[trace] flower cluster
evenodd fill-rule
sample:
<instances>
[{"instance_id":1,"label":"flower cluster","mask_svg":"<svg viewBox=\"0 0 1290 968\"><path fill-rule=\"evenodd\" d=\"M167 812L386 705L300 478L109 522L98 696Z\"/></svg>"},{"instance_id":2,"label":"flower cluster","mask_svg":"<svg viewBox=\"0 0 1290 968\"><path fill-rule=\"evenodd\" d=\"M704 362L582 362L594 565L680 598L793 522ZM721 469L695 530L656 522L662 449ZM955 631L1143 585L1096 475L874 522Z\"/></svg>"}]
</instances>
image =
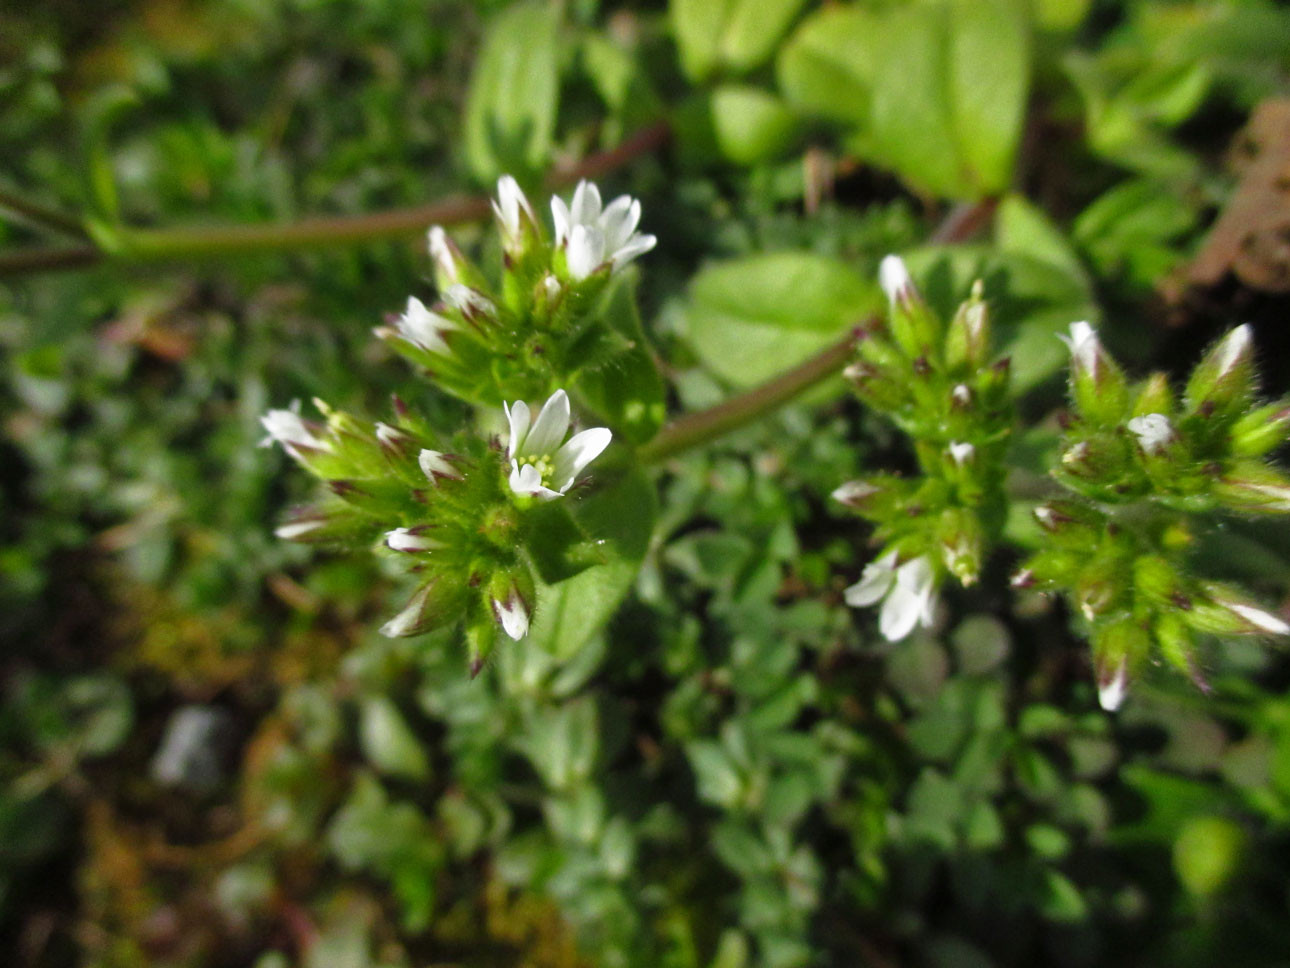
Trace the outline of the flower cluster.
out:
<instances>
[{"instance_id":1,"label":"flower cluster","mask_svg":"<svg viewBox=\"0 0 1290 968\"><path fill-rule=\"evenodd\" d=\"M917 625L930 626L934 619L940 586L949 575L966 585L977 581L988 545L996 537L1004 518L1003 457L1012 422L1008 362L990 360L989 314L979 282L947 326L937 317L916 289L902 260L891 255L882 262L879 279L889 301L888 319L868 324L861 334L856 360L845 372L862 400L897 423L912 439L921 474L911 480L888 474L871 474L838 487L832 497L876 525L875 538L884 548L845 595L847 603L860 607L882 602L878 628L889 641L904 639Z\"/></svg>"},{"instance_id":2,"label":"flower cluster","mask_svg":"<svg viewBox=\"0 0 1290 968\"><path fill-rule=\"evenodd\" d=\"M516 641L527 634L536 603L536 582L531 562L551 560L551 549L534 547L558 534L564 542L592 544L565 510L545 510L540 519L533 507L564 496L587 465L609 445L612 436L605 427L586 430L565 441L571 419L568 395L561 389L549 398L530 427L528 405L521 400L505 406L511 432L505 445L460 433L446 449L425 422L396 400L395 420L370 427L316 400L326 422L304 420L296 408L270 411L262 418L267 444L276 443L327 486L326 497L296 512L276 530L280 537L296 541L376 545L405 561L419 583L407 604L384 624L381 631L391 637L415 635L465 621L473 668L478 669L491 649L496 627ZM551 513L562 515L560 529L549 526ZM540 577L558 580L568 574Z\"/></svg>"},{"instance_id":3,"label":"flower cluster","mask_svg":"<svg viewBox=\"0 0 1290 968\"><path fill-rule=\"evenodd\" d=\"M1040 505L1034 514L1046 538L1043 548L1026 562L1013 584L1065 593L1090 632L1102 705L1115 709L1125 696L1129 682L1154 651L1205 688L1196 654L1199 636L1290 635L1290 625L1231 586L1194 575L1192 516L1199 512L1273 514L1290 512L1290 478L1264 458L1290 436L1290 400L1258 407L1251 328L1239 326L1214 345L1194 369L1179 398L1160 372L1132 385L1088 323L1077 322L1065 339L1071 351L1070 389L1072 404L1054 475L1072 494Z\"/></svg>"},{"instance_id":4,"label":"flower cluster","mask_svg":"<svg viewBox=\"0 0 1290 968\"><path fill-rule=\"evenodd\" d=\"M574 385L583 371L612 363L614 357L631 349L597 317L597 300L612 277L635 258L655 247L655 236L638 233L641 203L625 194L603 206L597 186L584 180L577 185L570 205L558 196L551 199L555 238L549 240L526 195L512 176L501 177L493 206L504 256L501 280L494 286L437 225L429 231L429 246L440 296L431 305L410 296L405 309L376 330L376 335L427 374L441 388L469 402L496 405L508 399L541 397L557 386Z\"/></svg>"}]
</instances>

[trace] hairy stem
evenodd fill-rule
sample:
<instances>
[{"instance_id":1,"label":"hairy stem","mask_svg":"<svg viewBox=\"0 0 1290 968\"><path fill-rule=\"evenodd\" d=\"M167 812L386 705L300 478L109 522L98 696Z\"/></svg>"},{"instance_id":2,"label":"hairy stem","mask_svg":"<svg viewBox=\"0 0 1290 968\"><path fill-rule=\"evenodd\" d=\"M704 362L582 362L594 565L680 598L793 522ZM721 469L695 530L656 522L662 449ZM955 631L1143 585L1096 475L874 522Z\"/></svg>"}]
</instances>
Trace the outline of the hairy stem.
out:
<instances>
[{"instance_id":1,"label":"hairy stem","mask_svg":"<svg viewBox=\"0 0 1290 968\"><path fill-rule=\"evenodd\" d=\"M99 244L59 248L34 248L0 253L0 277L45 271L80 268L104 262L133 263L218 257L232 254L331 246L413 235L434 224L451 225L486 218L491 207L487 196L452 197L421 206L360 215L312 218L293 223L162 229L117 229ZM634 133L616 147L587 157L576 165L552 173L546 182L548 188L557 189L583 178L596 178L622 167L634 159L657 150L669 140L671 132L666 122L658 122Z\"/></svg>"},{"instance_id":2,"label":"hairy stem","mask_svg":"<svg viewBox=\"0 0 1290 968\"><path fill-rule=\"evenodd\" d=\"M796 396L833 375L851 358L855 343L862 328L863 324L852 329L845 337L804 362L760 385L706 410L681 416L663 428L657 436L639 451L638 455L643 463L655 463L687 449L708 442L773 411Z\"/></svg>"}]
</instances>

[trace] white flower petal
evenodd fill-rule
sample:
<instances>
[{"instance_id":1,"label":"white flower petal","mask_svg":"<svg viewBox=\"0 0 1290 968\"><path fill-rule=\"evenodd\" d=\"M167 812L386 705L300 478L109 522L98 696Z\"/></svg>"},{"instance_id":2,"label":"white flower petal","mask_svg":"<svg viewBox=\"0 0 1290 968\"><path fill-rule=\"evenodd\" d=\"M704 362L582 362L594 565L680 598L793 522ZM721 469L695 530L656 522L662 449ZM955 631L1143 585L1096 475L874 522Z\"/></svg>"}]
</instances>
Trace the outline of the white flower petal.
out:
<instances>
[{"instance_id":1,"label":"white flower petal","mask_svg":"<svg viewBox=\"0 0 1290 968\"><path fill-rule=\"evenodd\" d=\"M566 259L570 275L576 280L580 281L588 276L603 263L604 242L600 229L593 225L575 224L571 231L566 251Z\"/></svg>"},{"instance_id":2,"label":"white flower petal","mask_svg":"<svg viewBox=\"0 0 1290 968\"><path fill-rule=\"evenodd\" d=\"M602 210L601 197L597 186L593 183L584 179L580 181L575 190L571 205L571 219L574 224L590 224L595 222L600 218Z\"/></svg>"},{"instance_id":3,"label":"white flower petal","mask_svg":"<svg viewBox=\"0 0 1290 968\"><path fill-rule=\"evenodd\" d=\"M879 618L879 630L884 637L893 642L901 640L909 635L918 623L924 607L923 601L909 589L896 584L887 595L883 603Z\"/></svg>"},{"instance_id":4,"label":"white flower petal","mask_svg":"<svg viewBox=\"0 0 1290 968\"><path fill-rule=\"evenodd\" d=\"M658 241L654 235L637 235L632 237L629 242L610 254L614 269L618 269L640 255L652 250Z\"/></svg>"},{"instance_id":5,"label":"white flower petal","mask_svg":"<svg viewBox=\"0 0 1290 968\"><path fill-rule=\"evenodd\" d=\"M611 252L616 251L628 242L640 221L641 209L640 203L627 195L621 195L612 201L605 209L599 221L605 236L606 249Z\"/></svg>"},{"instance_id":6,"label":"white flower petal","mask_svg":"<svg viewBox=\"0 0 1290 968\"><path fill-rule=\"evenodd\" d=\"M593 460L603 452L612 440L612 432L607 428L600 427L587 429L575 435L559 449L555 455L552 476L552 486L561 493L567 491L581 471Z\"/></svg>"},{"instance_id":7,"label":"white flower petal","mask_svg":"<svg viewBox=\"0 0 1290 968\"><path fill-rule=\"evenodd\" d=\"M859 582L847 589L844 594L847 604L856 607L863 607L873 604L885 596L893 585L895 572L896 552L893 551L865 566Z\"/></svg>"},{"instance_id":8,"label":"white flower petal","mask_svg":"<svg viewBox=\"0 0 1290 968\"><path fill-rule=\"evenodd\" d=\"M532 465L528 464L521 466L516 459L511 461L512 468L509 478L509 486L514 493L527 496L534 496L542 489L541 476L537 469Z\"/></svg>"},{"instance_id":9,"label":"white flower petal","mask_svg":"<svg viewBox=\"0 0 1290 968\"><path fill-rule=\"evenodd\" d=\"M555 232L555 243L558 247L567 241L573 223L570 211L565 202L559 196L553 196L551 202L552 215Z\"/></svg>"},{"instance_id":10,"label":"white flower petal","mask_svg":"<svg viewBox=\"0 0 1290 968\"><path fill-rule=\"evenodd\" d=\"M509 405L504 402L503 406L509 425L509 437L507 447L507 458L515 458L525 443L530 428L530 412L527 404L521 400Z\"/></svg>"},{"instance_id":11,"label":"white flower petal","mask_svg":"<svg viewBox=\"0 0 1290 968\"><path fill-rule=\"evenodd\" d=\"M570 405L567 393L562 388L555 391L545 403L535 420L519 452L520 456L542 457L551 455L560 444L568 430L570 419Z\"/></svg>"}]
</instances>

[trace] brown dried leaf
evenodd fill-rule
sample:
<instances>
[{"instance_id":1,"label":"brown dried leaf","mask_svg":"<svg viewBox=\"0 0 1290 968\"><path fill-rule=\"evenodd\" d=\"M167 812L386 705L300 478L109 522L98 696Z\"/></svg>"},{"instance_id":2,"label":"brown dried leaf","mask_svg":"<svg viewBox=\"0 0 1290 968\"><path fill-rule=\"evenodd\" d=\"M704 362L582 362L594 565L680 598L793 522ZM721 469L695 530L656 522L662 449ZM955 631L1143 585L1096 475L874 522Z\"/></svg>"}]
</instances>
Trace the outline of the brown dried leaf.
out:
<instances>
[{"instance_id":1,"label":"brown dried leaf","mask_svg":"<svg viewBox=\"0 0 1290 968\"><path fill-rule=\"evenodd\" d=\"M1188 270L1188 281L1197 286L1214 286L1230 271L1251 288L1274 292L1290 292L1290 100L1268 100L1259 105L1236 143L1234 164L1240 175L1234 193Z\"/></svg>"}]
</instances>

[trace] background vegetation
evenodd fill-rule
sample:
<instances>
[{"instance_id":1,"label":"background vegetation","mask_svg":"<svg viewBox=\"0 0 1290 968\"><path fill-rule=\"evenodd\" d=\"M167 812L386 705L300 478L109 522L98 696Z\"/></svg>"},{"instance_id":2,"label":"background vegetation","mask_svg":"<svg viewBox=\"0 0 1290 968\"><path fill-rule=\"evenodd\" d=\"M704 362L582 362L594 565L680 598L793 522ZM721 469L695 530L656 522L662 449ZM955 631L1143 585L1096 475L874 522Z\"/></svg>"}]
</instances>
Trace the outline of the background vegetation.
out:
<instances>
[{"instance_id":1,"label":"background vegetation","mask_svg":"<svg viewBox=\"0 0 1290 968\"><path fill-rule=\"evenodd\" d=\"M371 557L321 554L274 539L273 526L307 488L277 452L258 449L260 413L298 397L380 415L395 391L448 421L464 414L370 336L383 317L430 288L423 227L460 212L420 206L490 190L499 172L568 182L589 157L609 192L632 191L660 244L639 270L642 318L665 375L670 412L698 411L823 349L878 305L876 263L899 250L942 308L983 275L1035 431L1018 443L1018 462L1038 470L1053 447L1066 353L1053 334L1088 318L1130 368L1184 374L1207 342L1237 322L1253 322L1269 394L1287 393L1287 142L1244 127L1255 110L1277 112L1290 78L1290 12L1268 0L941 0L812 4L799 0L519 3L442 0L57 0L0 9L0 274L0 635L0 945L13 965L192 966L614 965L635 966L1280 964L1290 943L1290 661L1257 642L1211 650L1203 661L1209 696L1173 674L1146 675L1118 715L1099 711L1087 652L1057 602L1007 589L1008 553L972 592L951 594L937 628L893 647L840 594L871 557L864 525L828 505L831 489L868 468L909 466L908 446L832 381L760 422L657 463L658 497L634 496L651 528L610 618L575 615L543 640L507 645L476 681L449 633L393 642L376 634L400 587ZM1286 528L1228 520L1206 528L1201 555L1211 571L1283 602L1290 574ZM495 259L486 231L465 220L455 237ZM222 231L319 219L300 233Z\"/></svg>"}]
</instances>

